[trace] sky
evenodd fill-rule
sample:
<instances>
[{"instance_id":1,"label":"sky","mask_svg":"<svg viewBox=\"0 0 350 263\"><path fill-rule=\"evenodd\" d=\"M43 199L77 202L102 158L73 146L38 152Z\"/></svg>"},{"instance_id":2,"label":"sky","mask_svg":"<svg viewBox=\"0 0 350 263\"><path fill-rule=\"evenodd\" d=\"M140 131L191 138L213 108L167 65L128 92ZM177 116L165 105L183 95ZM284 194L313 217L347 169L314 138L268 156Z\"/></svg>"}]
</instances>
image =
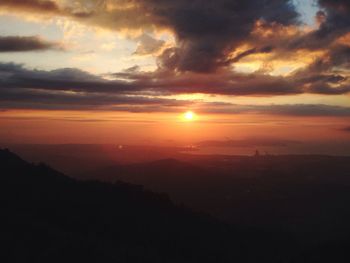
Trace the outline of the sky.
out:
<instances>
[{"instance_id":1,"label":"sky","mask_svg":"<svg viewBox=\"0 0 350 263\"><path fill-rule=\"evenodd\" d=\"M350 5L348 0L247 0L243 1L227 0L208 1L202 0L75 0L0 0L0 143L93 143L175 145L193 145L202 148L238 149L248 145L252 148L265 148L277 153L309 153L350 154ZM193 120L185 117L187 111L193 112Z\"/></svg>"}]
</instances>

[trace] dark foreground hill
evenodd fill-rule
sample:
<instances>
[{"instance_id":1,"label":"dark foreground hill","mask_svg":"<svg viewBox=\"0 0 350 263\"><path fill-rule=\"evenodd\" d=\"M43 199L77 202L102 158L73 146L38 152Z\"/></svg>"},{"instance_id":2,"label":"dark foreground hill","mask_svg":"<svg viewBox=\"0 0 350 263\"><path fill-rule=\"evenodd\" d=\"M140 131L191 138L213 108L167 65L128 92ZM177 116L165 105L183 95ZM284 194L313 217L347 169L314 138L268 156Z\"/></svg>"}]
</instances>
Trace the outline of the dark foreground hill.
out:
<instances>
[{"instance_id":1,"label":"dark foreground hill","mask_svg":"<svg viewBox=\"0 0 350 263\"><path fill-rule=\"evenodd\" d=\"M93 182L82 182L71 179L43 164L37 165L29 164L7 150L0 150L0 170L1 216L3 221L0 225L0 234L1 247L0 262L51 262L126 262L130 263L141 262L288 262L297 252L296 246L285 235L249 229L240 229L221 223L206 215L192 213L188 209L174 205L167 196L146 191L142 187L118 182L113 184Z\"/></svg>"},{"instance_id":2,"label":"dark foreground hill","mask_svg":"<svg viewBox=\"0 0 350 263\"><path fill-rule=\"evenodd\" d=\"M199 159L187 162L171 159L167 159L144 163L111 166L86 175L87 177L107 181L121 180L128 183L140 184L153 191L167 193L175 202L184 204L198 211L204 211L235 225L263 228L273 231L286 231L300 242L317 244L347 238L350 234L350 157L322 156L311 155L297 156L285 156L233 157L226 156L218 158L207 156L205 160Z\"/></svg>"}]
</instances>

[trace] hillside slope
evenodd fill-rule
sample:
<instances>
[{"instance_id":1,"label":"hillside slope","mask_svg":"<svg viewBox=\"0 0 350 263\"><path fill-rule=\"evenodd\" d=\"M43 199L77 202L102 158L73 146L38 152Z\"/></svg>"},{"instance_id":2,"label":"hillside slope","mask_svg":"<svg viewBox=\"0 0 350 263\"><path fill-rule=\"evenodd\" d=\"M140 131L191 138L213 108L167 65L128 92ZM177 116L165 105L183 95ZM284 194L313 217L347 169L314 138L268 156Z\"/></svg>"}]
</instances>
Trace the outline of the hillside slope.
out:
<instances>
[{"instance_id":1,"label":"hillside slope","mask_svg":"<svg viewBox=\"0 0 350 263\"><path fill-rule=\"evenodd\" d=\"M282 258L289 257L294 245L281 236L247 229L235 229L229 225L223 224L206 215L194 213L185 208L176 206L169 200L167 196L146 191L142 187L118 182L114 184L100 183L91 181L81 182L71 179L43 164L37 165L27 163L7 150L0 150L0 186L2 214L5 223L1 224L1 233L0 241L4 241L0 258L1 262L148 262L282 262Z\"/></svg>"}]
</instances>

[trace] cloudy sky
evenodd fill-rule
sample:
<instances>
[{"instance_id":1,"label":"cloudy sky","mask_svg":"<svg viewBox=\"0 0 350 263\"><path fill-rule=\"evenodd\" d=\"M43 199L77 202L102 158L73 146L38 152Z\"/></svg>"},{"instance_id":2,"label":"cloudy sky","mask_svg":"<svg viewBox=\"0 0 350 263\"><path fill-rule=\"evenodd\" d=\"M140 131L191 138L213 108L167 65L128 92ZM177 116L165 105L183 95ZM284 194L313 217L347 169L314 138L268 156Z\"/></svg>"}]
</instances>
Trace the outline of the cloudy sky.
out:
<instances>
[{"instance_id":1,"label":"cloudy sky","mask_svg":"<svg viewBox=\"0 0 350 263\"><path fill-rule=\"evenodd\" d=\"M350 144L350 2L346 0L219 0L215 1L193 0L0 0L0 142L24 143L122 143L181 144L211 142L211 146L222 146L222 141L235 148L237 140L283 147L295 143L302 151L347 153L344 145ZM189 121L182 117L185 111L195 112L195 120Z\"/></svg>"}]
</instances>

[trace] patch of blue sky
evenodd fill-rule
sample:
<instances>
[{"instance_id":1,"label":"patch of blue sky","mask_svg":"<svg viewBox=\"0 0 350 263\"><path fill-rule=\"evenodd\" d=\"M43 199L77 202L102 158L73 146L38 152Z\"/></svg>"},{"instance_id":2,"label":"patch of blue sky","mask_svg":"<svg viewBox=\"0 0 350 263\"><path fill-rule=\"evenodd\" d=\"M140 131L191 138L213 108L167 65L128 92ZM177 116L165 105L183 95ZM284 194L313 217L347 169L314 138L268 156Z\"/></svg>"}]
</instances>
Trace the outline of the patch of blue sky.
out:
<instances>
[{"instance_id":1,"label":"patch of blue sky","mask_svg":"<svg viewBox=\"0 0 350 263\"><path fill-rule=\"evenodd\" d=\"M292 0L292 2L295 6L297 11L299 12L300 16L302 22L307 25L313 27L316 25L315 20L315 15L319 9L319 7L317 1L318 0Z\"/></svg>"}]
</instances>

